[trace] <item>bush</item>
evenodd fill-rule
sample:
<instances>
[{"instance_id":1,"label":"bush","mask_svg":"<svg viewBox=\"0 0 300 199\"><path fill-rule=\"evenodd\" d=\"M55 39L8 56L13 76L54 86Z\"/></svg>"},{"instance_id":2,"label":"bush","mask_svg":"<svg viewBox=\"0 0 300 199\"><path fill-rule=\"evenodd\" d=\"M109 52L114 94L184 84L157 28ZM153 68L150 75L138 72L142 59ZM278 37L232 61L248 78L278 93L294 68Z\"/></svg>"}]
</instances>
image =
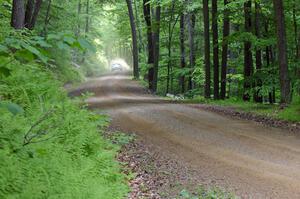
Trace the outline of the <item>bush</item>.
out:
<instances>
[{"instance_id":1,"label":"bush","mask_svg":"<svg viewBox=\"0 0 300 199\"><path fill-rule=\"evenodd\" d=\"M128 191L124 176L120 171L118 164L114 159L118 148L104 140L99 134L99 129L103 129L107 124L106 117L96 115L86 110L81 108L68 98L66 93L61 89L62 83L54 79L54 74L40 65L32 64L22 65L16 60L7 66L10 70L10 74L6 77L2 76L0 83L0 101L5 102L14 102L23 108L25 112L14 115L6 109L0 107L0 198L20 198L24 199L43 198L99 198L112 199L123 198Z\"/></svg>"}]
</instances>

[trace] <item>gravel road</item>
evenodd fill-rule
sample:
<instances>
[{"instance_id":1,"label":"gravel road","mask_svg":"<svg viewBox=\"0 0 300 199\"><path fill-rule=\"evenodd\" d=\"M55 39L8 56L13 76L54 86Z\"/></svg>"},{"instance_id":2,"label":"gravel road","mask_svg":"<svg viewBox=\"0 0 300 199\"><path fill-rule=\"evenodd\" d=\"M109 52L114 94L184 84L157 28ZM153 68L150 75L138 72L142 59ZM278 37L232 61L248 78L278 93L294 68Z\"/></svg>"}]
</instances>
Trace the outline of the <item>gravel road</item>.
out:
<instances>
[{"instance_id":1,"label":"gravel road","mask_svg":"<svg viewBox=\"0 0 300 199\"><path fill-rule=\"evenodd\" d=\"M148 143L155 146L156 150L171 158L181 162L188 168L196 172L193 177L197 183L212 186L219 186L233 192L242 198L300 198L300 136L280 129L266 127L250 121L237 120L214 113L192 107L188 105L176 104L164 99L146 93L144 89L136 82L132 81L130 76L120 73L106 75L98 78L90 79L75 90L70 93L76 94L88 91L96 94L87 100L90 108L107 112L112 118L112 125L126 132L133 132L137 134Z\"/></svg>"}]
</instances>

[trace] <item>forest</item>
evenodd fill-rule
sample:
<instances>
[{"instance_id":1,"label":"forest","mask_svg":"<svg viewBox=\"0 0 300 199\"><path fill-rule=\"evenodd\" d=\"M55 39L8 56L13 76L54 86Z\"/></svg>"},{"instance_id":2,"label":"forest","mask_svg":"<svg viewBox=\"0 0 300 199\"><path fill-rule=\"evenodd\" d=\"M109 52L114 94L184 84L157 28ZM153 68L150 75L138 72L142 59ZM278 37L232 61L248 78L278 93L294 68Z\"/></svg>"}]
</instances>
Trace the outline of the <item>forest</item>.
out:
<instances>
[{"instance_id":1,"label":"forest","mask_svg":"<svg viewBox=\"0 0 300 199\"><path fill-rule=\"evenodd\" d=\"M140 68L141 74L149 83L149 89L160 94L170 93L175 94L183 94L191 96L199 95L209 99L212 98L216 100L230 98L235 98L258 103L267 102L271 104L275 103L288 104L299 99L299 39L299 6L296 1L243 1L202 1L186 1L134 2L134 6L136 15L131 17L133 29L133 53L137 59L134 63L135 68ZM139 77L135 71L135 78ZM132 7L131 2L128 7Z\"/></svg>"},{"instance_id":2,"label":"forest","mask_svg":"<svg viewBox=\"0 0 300 199\"><path fill-rule=\"evenodd\" d=\"M296 0L204 0L200 1L186 0L0 0L0 198L101 198L105 199L130 198L171 198L171 196L132 196L133 183L141 170L124 171L124 162L119 160L131 156L122 152L132 138L126 132L138 134L146 146L157 145L167 154L183 154L182 161L192 164L185 154L199 150L176 147L188 145L183 138L176 138L188 132L197 127L202 134L208 126L219 125L217 130L208 130L214 133L226 129L226 120L205 112L197 113L185 107L199 106L242 112L248 121L249 113L257 123L267 123L270 127L252 126L248 123L233 127L224 139L249 129L249 135L240 135L246 139L259 133L257 140L264 137L267 142L274 138L269 150L256 152L275 154L276 146L282 147L292 140L291 145L278 152L278 157L299 172L298 157L293 158L298 145L299 137L294 138L295 134L285 137L286 127L299 134L300 110L300 3ZM210 183L200 182L209 185L208 190L196 196L185 189L186 182L171 193L172 198L235 198L215 189L210 189ZM245 186L231 187L217 182L211 186L223 187L239 196L249 196ZM221 153L212 157L224 162L231 160L229 156L231 146L226 145L224 155L228 160L221 159L222 149L212 149L203 155ZM286 172L289 180L292 169L282 170L268 162L264 168L279 175ZM111 66L115 61L127 69L118 72L111 78ZM259 198L284 198L285 193L274 195L266 190ZM294 190L285 189L291 194L300 194L296 186L300 185L300 179L296 173ZM147 150L132 148L141 152L140 156L134 155L135 162L144 156L145 151L152 151L151 147ZM219 141L208 140L209 135L199 138L203 139L217 147ZM139 186L139 192L145 192L148 181ZM171 139L169 148L164 148L163 139ZM166 124L172 121L178 126L175 130ZM107 132L115 130L121 133L111 137ZM167 112L173 112L170 117L176 119L167 122ZM128 69L130 73L129 79L122 77ZM258 162L265 161L266 155L261 155ZM233 183L242 181L231 175ZM265 149L260 141L255 147ZM169 179L165 186L174 187ZM238 155L231 159L239 163ZM277 137L271 135L273 126ZM235 126L236 120L227 120ZM260 191L260 187L258 182L254 187ZM236 146L244 145L240 139ZM288 185L291 181L286 181L282 186ZM293 155L283 156L281 152ZM157 184L155 192L160 192ZM101 112L107 109L108 114Z\"/></svg>"}]
</instances>

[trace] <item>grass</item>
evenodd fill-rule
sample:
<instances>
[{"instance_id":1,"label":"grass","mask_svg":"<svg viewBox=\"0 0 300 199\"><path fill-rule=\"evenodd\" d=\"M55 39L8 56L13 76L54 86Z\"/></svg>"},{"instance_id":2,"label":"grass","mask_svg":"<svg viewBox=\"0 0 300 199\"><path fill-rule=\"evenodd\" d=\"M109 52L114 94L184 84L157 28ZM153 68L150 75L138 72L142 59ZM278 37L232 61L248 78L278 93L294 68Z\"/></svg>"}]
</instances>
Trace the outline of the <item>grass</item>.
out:
<instances>
[{"instance_id":1,"label":"grass","mask_svg":"<svg viewBox=\"0 0 300 199\"><path fill-rule=\"evenodd\" d=\"M198 189L198 190L193 193L192 193L185 189L180 192L178 199L235 199L237 198L234 194L226 192L219 188L215 187L214 187L207 189L205 187L201 186Z\"/></svg>"},{"instance_id":2,"label":"grass","mask_svg":"<svg viewBox=\"0 0 300 199\"><path fill-rule=\"evenodd\" d=\"M224 100L218 100L218 101L202 98L204 97L196 97L192 99L188 99L184 100L184 103L197 103L215 105L226 107L230 107L238 110L241 111L252 113L269 117L277 119L279 119L292 122L300 122L300 99L296 98L289 106L283 109L277 104L259 103L250 102L246 102L232 98Z\"/></svg>"}]
</instances>

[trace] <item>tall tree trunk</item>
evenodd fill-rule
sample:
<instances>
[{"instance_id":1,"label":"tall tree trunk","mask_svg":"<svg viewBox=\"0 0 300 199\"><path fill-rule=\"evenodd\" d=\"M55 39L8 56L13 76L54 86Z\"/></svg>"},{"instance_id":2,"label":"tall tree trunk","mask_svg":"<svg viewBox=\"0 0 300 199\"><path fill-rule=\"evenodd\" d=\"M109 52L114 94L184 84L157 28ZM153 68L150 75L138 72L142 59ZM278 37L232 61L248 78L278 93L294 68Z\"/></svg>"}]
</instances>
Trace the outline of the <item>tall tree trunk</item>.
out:
<instances>
[{"instance_id":1,"label":"tall tree trunk","mask_svg":"<svg viewBox=\"0 0 300 199\"><path fill-rule=\"evenodd\" d=\"M139 77L139 70L138 49L137 36L135 22L132 6L132 1L130 0L126 0L128 8L129 18L130 18L130 22L132 37L132 44L133 62L133 73L135 78L138 79Z\"/></svg>"},{"instance_id":2,"label":"tall tree trunk","mask_svg":"<svg viewBox=\"0 0 300 199\"><path fill-rule=\"evenodd\" d=\"M296 16L296 4L295 0L294 1L293 14L293 18L294 34L295 50L295 55L296 59L300 58L300 46L299 48L300 43L299 43L300 41L298 40L299 39L298 37L298 28ZM300 38L300 34L299 36Z\"/></svg>"},{"instance_id":3,"label":"tall tree trunk","mask_svg":"<svg viewBox=\"0 0 300 199\"><path fill-rule=\"evenodd\" d=\"M25 9L24 0L13 0L13 4L11 20L11 26L16 29L20 29L24 28L25 18Z\"/></svg>"},{"instance_id":4,"label":"tall tree trunk","mask_svg":"<svg viewBox=\"0 0 300 199\"><path fill-rule=\"evenodd\" d=\"M135 0L134 1L134 6L135 14L136 24L136 28L138 33L139 49L138 47L140 54L144 48L144 46L142 34L140 25L139 14L138 6L137 2L139 1Z\"/></svg>"},{"instance_id":5,"label":"tall tree trunk","mask_svg":"<svg viewBox=\"0 0 300 199\"><path fill-rule=\"evenodd\" d=\"M228 54L228 37L230 33L230 24L229 13L228 9L225 9L224 12L223 31L222 51L222 61L221 66L222 64L221 73L221 90L220 97L221 99L225 99L226 95L227 70ZM228 0L224 0L224 5L225 7L228 3Z\"/></svg>"},{"instance_id":6,"label":"tall tree trunk","mask_svg":"<svg viewBox=\"0 0 300 199\"><path fill-rule=\"evenodd\" d=\"M204 39L205 57L205 96L206 98L210 98L211 93L210 84L211 79L210 64L210 43L209 24L209 11L208 0L203 0L203 10L204 28Z\"/></svg>"},{"instance_id":7,"label":"tall tree trunk","mask_svg":"<svg viewBox=\"0 0 300 199\"><path fill-rule=\"evenodd\" d=\"M195 43L194 45L195 26L196 17L194 13L190 13L189 16L188 22L189 36L189 43L190 51L189 55L190 67L191 73L190 71L188 82L188 90L192 90L193 89L192 74L192 70L195 66Z\"/></svg>"},{"instance_id":8,"label":"tall tree trunk","mask_svg":"<svg viewBox=\"0 0 300 199\"><path fill-rule=\"evenodd\" d=\"M213 41L213 56L214 74L214 99L219 99L219 55L218 36L218 9L217 5L218 1L216 0L212 0L212 23Z\"/></svg>"},{"instance_id":9,"label":"tall tree trunk","mask_svg":"<svg viewBox=\"0 0 300 199\"><path fill-rule=\"evenodd\" d=\"M180 19L180 49L181 65L181 69L184 69L186 67L185 56L185 15L183 14L181 14ZM185 77L186 76L182 75L180 77L180 82L181 93L184 93L185 91Z\"/></svg>"},{"instance_id":10,"label":"tall tree trunk","mask_svg":"<svg viewBox=\"0 0 300 199\"><path fill-rule=\"evenodd\" d=\"M36 0L36 1L33 14L31 21L31 23L29 29L33 29L35 26L37 20L38 14L39 14L42 3L42 0Z\"/></svg>"},{"instance_id":11,"label":"tall tree trunk","mask_svg":"<svg viewBox=\"0 0 300 199\"><path fill-rule=\"evenodd\" d=\"M250 79L252 74L253 68L253 61L251 49L251 41L247 40L244 43L244 91L243 100L246 101L250 101L250 90L251 86ZM251 21L251 0L250 0L244 3L245 27L245 31L250 33L252 24Z\"/></svg>"},{"instance_id":12,"label":"tall tree trunk","mask_svg":"<svg viewBox=\"0 0 300 199\"><path fill-rule=\"evenodd\" d=\"M48 25L50 21L50 12L52 0L48 0L48 2L46 14L44 22L44 25L43 34L46 36L48 32Z\"/></svg>"},{"instance_id":13,"label":"tall tree trunk","mask_svg":"<svg viewBox=\"0 0 300 199\"><path fill-rule=\"evenodd\" d=\"M155 10L155 28L153 37L154 39L154 68L153 85L153 91L151 91L155 93L157 91L158 75L159 64L160 50L160 25L161 11L161 7L162 6L158 5Z\"/></svg>"},{"instance_id":14,"label":"tall tree trunk","mask_svg":"<svg viewBox=\"0 0 300 199\"><path fill-rule=\"evenodd\" d=\"M151 10L150 3L148 3L148 0L143 0L143 8L144 16L146 24L147 30L147 39L148 57L148 74L149 90L152 91L153 91L153 86L154 68L154 45L152 27L151 14Z\"/></svg>"},{"instance_id":15,"label":"tall tree trunk","mask_svg":"<svg viewBox=\"0 0 300 199\"><path fill-rule=\"evenodd\" d=\"M171 13L170 20L168 26L168 57L167 74L167 80L166 93L169 93L170 78L171 66L172 62L171 64L171 56L172 52L171 54L172 40L173 35L172 28L172 24L174 16L175 3L174 0L172 0L172 4L170 12Z\"/></svg>"},{"instance_id":16,"label":"tall tree trunk","mask_svg":"<svg viewBox=\"0 0 300 199\"><path fill-rule=\"evenodd\" d=\"M77 26L76 35L77 37L80 35L81 29L80 31L81 27L80 20L81 9L82 7L81 0L78 0L77 11Z\"/></svg>"},{"instance_id":17,"label":"tall tree trunk","mask_svg":"<svg viewBox=\"0 0 300 199\"><path fill-rule=\"evenodd\" d=\"M25 18L25 27L29 28L28 27L30 26L33 13L34 9L35 2L33 1L35 0L28 0L26 5Z\"/></svg>"},{"instance_id":18,"label":"tall tree trunk","mask_svg":"<svg viewBox=\"0 0 300 199\"><path fill-rule=\"evenodd\" d=\"M295 51L295 61L298 62L296 61L300 60L300 34L298 32L297 15L297 5L296 0L294 0L293 3L293 19L294 33ZM294 67L294 72L293 72L298 78L300 75L300 68L298 67ZM294 88L296 82L292 81L292 85L291 98L293 97L293 94L296 88ZM300 96L300 87L298 87L298 93ZM292 99L291 100L292 102Z\"/></svg>"},{"instance_id":19,"label":"tall tree trunk","mask_svg":"<svg viewBox=\"0 0 300 199\"><path fill-rule=\"evenodd\" d=\"M260 6L258 2L255 2L255 34L258 39L262 38L261 37L260 28L261 24L260 22L261 10ZM256 86L258 87L257 91L255 88L254 99L254 101L257 102L262 103L263 101L262 95L260 94L262 85L262 81L259 76L256 80ZM256 47L256 51L255 55L256 61L256 71L259 75L261 73L262 65L262 54L261 49Z\"/></svg>"},{"instance_id":20,"label":"tall tree trunk","mask_svg":"<svg viewBox=\"0 0 300 199\"><path fill-rule=\"evenodd\" d=\"M273 66L274 62L274 59L272 51L272 46L267 46L266 49L266 62L268 69L271 65L271 62ZM269 92L269 103L272 104L276 102L275 95L275 88L276 87L272 86L272 90L270 91ZM266 19L264 25L265 23L265 37L268 37L269 35L269 21L270 20ZM272 71L270 71L269 74L272 75ZM274 82L271 83L274 84Z\"/></svg>"},{"instance_id":21,"label":"tall tree trunk","mask_svg":"<svg viewBox=\"0 0 300 199\"><path fill-rule=\"evenodd\" d=\"M291 94L290 96L291 91L290 86L290 80L288 72L287 48L286 37L285 20L283 4L282 0L273 0L275 15L276 26L277 32L278 57L279 65L280 83L281 99L281 103L283 104L290 103L291 99Z\"/></svg>"},{"instance_id":22,"label":"tall tree trunk","mask_svg":"<svg viewBox=\"0 0 300 199\"><path fill-rule=\"evenodd\" d=\"M86 22L85 26L86 24L85 29L85 33L86 35L89 31L89 0L87 0L86 3Z\"/></svg>"}]
</instances>

